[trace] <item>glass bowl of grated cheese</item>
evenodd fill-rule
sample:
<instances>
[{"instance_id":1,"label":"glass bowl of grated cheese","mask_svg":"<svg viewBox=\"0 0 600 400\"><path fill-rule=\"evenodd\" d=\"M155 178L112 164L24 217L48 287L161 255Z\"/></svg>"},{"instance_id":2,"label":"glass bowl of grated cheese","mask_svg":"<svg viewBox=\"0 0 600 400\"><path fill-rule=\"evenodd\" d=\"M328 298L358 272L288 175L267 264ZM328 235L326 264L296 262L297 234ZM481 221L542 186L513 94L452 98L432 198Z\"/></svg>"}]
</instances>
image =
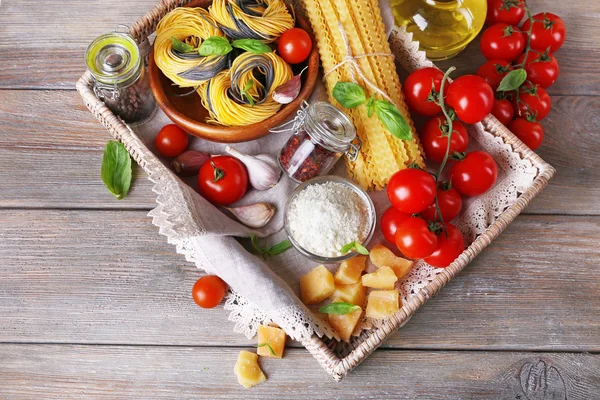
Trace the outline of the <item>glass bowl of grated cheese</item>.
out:
<instances>
[{"instance_id":1,"label":"glass bowl of grated cheese","mask_svg":"<svg viewBox=\"0 0 600 400\"><path fill-rule=\"evenodd\" d=\"M372 237L375 230L376 220L376 212L372 201L366 192L356 185L348 180L337 176L322 176L308 180L297 187L288 200L285 211L284 224L287 235L294 248L307 257L318 262L327 263L341 262L356 255L354 251L342 253L342 247L353 242L366 246Z\"/></svg>"}]
</instances>

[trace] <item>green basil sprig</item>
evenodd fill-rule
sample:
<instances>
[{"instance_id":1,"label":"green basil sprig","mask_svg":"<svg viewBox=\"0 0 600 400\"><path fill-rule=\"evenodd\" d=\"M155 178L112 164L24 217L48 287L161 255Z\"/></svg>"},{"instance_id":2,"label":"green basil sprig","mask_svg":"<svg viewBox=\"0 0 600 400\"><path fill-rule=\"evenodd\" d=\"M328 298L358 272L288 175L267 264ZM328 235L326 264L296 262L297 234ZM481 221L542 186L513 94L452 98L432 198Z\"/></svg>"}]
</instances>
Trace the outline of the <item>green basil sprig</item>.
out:
<instances>
[{"instance_id":1,"label":"green basil sprig","mask_svg":"<svg viewBox=\"0 0 600 400\"><path fill-rule=\"evenodd\" d=\"M127 194L130 188L132 177L132 165L130 155L122 143L115 141L109 141L105 147L101 169L101 177L109 192L115 196L119 200L124 198Z\"/></svg>"},{"instance_id":2,"label":"green basil sprig","mask_svg":"<svg viewBox=\"0 0 600 400\"><path fill-rule=\"evenodd\" d=\"M413 136L409 125L398 109L391 103L385 100L375 100L374 96L367 99L365 90L359 85L353 82L340 82L336 83L332 93L334 98L345 108L354 108L366 103L368 117L370 117L375 113L379 119L390 133L396 137L403 140L410 140Z\"/></svg>"},{"instance_id":3,"label":"green basil sprig","mask_svg":"<svg viewBox=\"0 0 600 400\"><path fill-rule=\"evenodd\" d=\"M357 253L365 255L368 255L369 253L368 249L367 249L361 244L355 241L353 241L343 246L340 250L341 253L344 254L348 253L349 251L354 249Z\"/></svg>"},{"instance_id":4,"label":"green basil sprig","mask_svg":"<svg viewBox=\"0 0 600 400\"><path fill-rule=\"evenodd\" d=\"M173 36L171 37L172 41L172 48L177 51L181 53L186 53L193 52L194 50L193 46L180 40Z\"/></svg>"},{"instance_id":5,"label":"green basil sprig","mask_svg":"<svg viewBox=\"0 0 600 400\"><path fill-rule=\"evenodd\" d=\"M270 47L261 41L256 39L244 38L246 39L240 39L234 40L231 44L233 47L245 50L255 54L261 54L271 52L272 50Z\"/></svg>"},{"instance_id":6,"label":"green basil sprig","mask_svg":"<svg viewBox=\"0 0 600 400\"><path fill-rule=\"evenodd\" d=\"M324 306L318 310L322 313L338 315L343 315L351 313L360 308L360 306L345 302L335 302Z\"/></svg>"},{"instance_id":7,"label":"green basil sprig","mask_svg":"<svg viewBox=\"0 0 600 400\"><path fill-rule=\"evenodd\" d=\"M223 55L227 54L232 51L232 47L227 38L218 36L211 36L203 41L198 51L200 56Z\"/></svg>"},{"instance_id":8,"label":"green basil sprig","mask_svg":"<svg viewBox=\"0 0 600 400\"><path fill-rule=\"evenodd\" d=\"M254 85L254 81L253 79L249 79L245 85L241 93L247 100L252 108L255 104L255 103L254 99L248 93L248 92Z\"/></svg>"},{"instance_id":9,"label":"green basil sprig","mask_svg":"<svg viewBox=\"0 0 600 400\"><path fill-rule=\"evenodd\" d=\"M252 247L255 253L259 254L264 258L280 254L286 251L292 247L291 242L287 240L282 241L272 246L266 245L264 247L260 245L257 235L251 234L250 236Z\"/></svg>"},{"instance_id":10,"label":"green basil sprig","mask_svg":"<svg viewBox=\"0 0 600 400\"><path fill-rule=\"evenodd\" d=\"M202 56L212 56L225 55L231 52L233 48L237 48L256 54L261 54L273 51L269 46L257 39L238 39L230 43L227 38L219 36L211 36L202 42L198 50L199 54ZM173 48L179 51L175 46L175 41L174 43Z\"/></svg>"},{"instance_id":11,"label":"green basil sprig","mask_svg":"<svg viewBox=\"0 0 600 400\"><path fill-rule=\"evenodd\" d=\"M271 355L276 356L276 354L272 347L271 348L270 342L264 342L266 343L261 343L255 346L258 348L266 346L271 354Z\"/></svg>"},{"instance_id":12,"label":"green basil sprig","mask_svg":"<svg viewBox=\"0 0 600 400\"><path fill-rule=\"evenodd\" d=\"M501 81L498 87L497 91L509 91L516 90L526 81L527 77L527 73L525 69L518 69L510 71L507 75L506 74Z\"/></svg>"}]
</instances>

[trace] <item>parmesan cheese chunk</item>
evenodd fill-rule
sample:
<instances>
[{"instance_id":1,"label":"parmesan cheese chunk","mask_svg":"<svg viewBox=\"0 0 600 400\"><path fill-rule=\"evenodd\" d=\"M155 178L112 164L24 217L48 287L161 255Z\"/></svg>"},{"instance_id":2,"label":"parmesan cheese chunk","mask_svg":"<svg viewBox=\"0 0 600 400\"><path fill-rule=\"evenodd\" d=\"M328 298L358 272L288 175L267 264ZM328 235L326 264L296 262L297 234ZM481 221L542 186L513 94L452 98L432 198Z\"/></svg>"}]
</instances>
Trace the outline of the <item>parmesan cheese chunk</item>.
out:
<instances>
[{"instance_id":1,"label":"parmesan cheese chunk","mask_svg":"<svg viewBox=\"0 0 600 400\"><path fill-rule=\"evenodd\" d=\"M250 388L267 380L257 361L259 359L257 354L242 350L239 354L234 369L234 373L237 375L239 383L246 388Z\"/></svg>"},{"instance_id":2,"label":"parmesan cheese chunk","mask_svg":"<svg viewBox=\"0 0 600 400\"><path fill-rule=\"evenodd\" d=\"M389 267L382 267L372 273L363 275L362 278L362 285L368 287L379 289L393 289L395 284L398 279L395 274L393 270Z\"/></svg>"},{"instance_id":3,"label":"parmesan cheese chunk","mask_svg":"<svg viewBox=\"0 0 600 400\"><path fill-rule=\"evenodd\" d=\"M284 330L279 328L261 325L259 325L257 333L258 345L262 347L257 347L257 355L268 357L282 358L286 340L286 334ZM275 354L270 351L272 349Z\"/></svg>"},{"instance_id":4,"label":"parmesan cheese chunk","mask_svg":"<svg viewBox=\"0 0 600 400\"><path fill-rule=\"evenodd\" d=\"M384 267L390 267L394 272L398 279L402 279L412 269L414 262L397 256L388 248L378 243L370 252L370 261L379 268Z\"/></svg>"},{"instance_id":5,"label":"parmesan cheese chunk","mask_svg":"<svg viewBox=\"0 0 600 400\"><path fill-rule=\"evenodd\" d=\"M317 304L329 297L335 290L334 278L330 271L325 266L320 265L300 278L300 286L301 298L304 303L308 305Z\"/></svg>"},{"instance_id":6,"label":"parmesan cheese chunk","mask_svg":"<svg viewBox=\"0 0 600 400\"><path fill-rule=\"evenodd\" d=\"M356 256L352 258L343 262L338 269L334 276L335 283L343 285L353 284L358 282L365 268L366 260L366 256Z\"/></svg>"},{"instance_id":7,"label":"parmesan cheese chunk","mask_svg":"<svg viewBox=\"0 0 600 400\"><path fill-rule=\"evenodd\" d=\"M396 290L377 290L369 293L366 311L366 316L370 318L379 319L386 319L390 317L399 310L400 303L399 292Z\"/></svg>"}]
</instances>

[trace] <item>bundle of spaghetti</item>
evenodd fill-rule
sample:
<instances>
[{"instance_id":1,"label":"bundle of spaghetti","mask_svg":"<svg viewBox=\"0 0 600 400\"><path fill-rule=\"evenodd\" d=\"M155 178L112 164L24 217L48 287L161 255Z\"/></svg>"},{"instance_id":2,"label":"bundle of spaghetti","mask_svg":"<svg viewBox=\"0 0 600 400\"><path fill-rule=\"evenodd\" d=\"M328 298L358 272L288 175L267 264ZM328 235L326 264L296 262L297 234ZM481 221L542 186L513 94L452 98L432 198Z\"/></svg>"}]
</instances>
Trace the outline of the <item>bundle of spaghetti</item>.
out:
<instances>
[{"instance_id":1,"label":"bundle of spaghetti","mask_svg":"<svg viewBox=\"0 0 600 400\"><path fill-rule=\"evenodd\" d=\"M359 157L355 163L347 162L348 172L361 187L382 189L395 172L413 163L423 166L423 159L417 137L401 91L401 87L387 39L377 0L303 0L304 9L309 18L316 38L323 67L326 74L325 79L330 101L348 115L356 127L357 133L363 144ZM380 99L380 94L371 89L357 73L352 63L344 62L347 56L352 57L364 77L381 91L394 103L411 127L413 138L409 140L401 140L392 136L377 117L368 118L366 107L362 106L351 109L346 109L339 105L332 95L335 84L341 81L353 81L361 85L367 92L367 97L372 95ZM352 54L347 54L347 44Z\"/></svg>"},{"instance_id":2,"label":"bundle of spaghetti","mask_svg":"<svg viewBox=\"0 0 600 400\"><path fill-rule=\"evenodd\" d=\"M209 11L220 27L230 38L235 39L251 38L267 42L273 42L284 32L294 27L294 19L283 0L214 0L212 5L210 6Z\"/></svg>"},{"instance_id":3,"label":"bundle of spaghetti","mask_svg":"<svg viewBox=\"0 0 600 400\"><path fill-rule=\"evenodd\" d=\"M154 48L154 56L156 64L163 73L176 84L182 87L196 87L202 85L228 66L229 56L200 56L198 50L203 40L213 36L225 36L209 13L204 8L193 8L179 7L170 12L162 18L157 27ZM173 37L193 47L193 51L184 54L172 48L172 41Z\"/></svg>"},{"instance_id":4,"label":"bundle of spaghetti","mask_svg":"<svg viewBox=\"0 0 600 400\"><path fill-rule=\"evenodd\" d=\"M286 62L273 52L258 54L246 52L235 58L229 70L221 72L198 90L203 106L209 111L210 117L206 122L229 126L241 126L260 122L276 114L282 105L273 100L272 93L277 87L291 79L293 75L291 68ZM248 97L252 98L251 102Z\"/></svg>"}]
</instances>

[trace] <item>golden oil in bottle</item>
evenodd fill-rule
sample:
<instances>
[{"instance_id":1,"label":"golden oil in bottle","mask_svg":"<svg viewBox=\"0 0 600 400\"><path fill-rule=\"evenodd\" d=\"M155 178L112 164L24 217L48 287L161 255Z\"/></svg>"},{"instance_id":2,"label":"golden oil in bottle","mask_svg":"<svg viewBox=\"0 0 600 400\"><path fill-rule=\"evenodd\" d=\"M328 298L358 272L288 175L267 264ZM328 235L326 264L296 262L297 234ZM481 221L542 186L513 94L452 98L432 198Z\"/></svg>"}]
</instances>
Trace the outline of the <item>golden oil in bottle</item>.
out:
<instances>
[{"instance_id":1,"label":"golden oil in bottle","mask_svg":"<svg viewBox=\"0 0 600 400\"><path fill-rule=\"evenodd\" d=\"M483 26L486 17L487 7L487 0L391 0L390 3L397 26L406 26L408 32L412 32L415 40L419 41L421 49L425 51L431 60L441 60L450 58L461 52L477 35Z\"/></svg>"}]
</instances>

